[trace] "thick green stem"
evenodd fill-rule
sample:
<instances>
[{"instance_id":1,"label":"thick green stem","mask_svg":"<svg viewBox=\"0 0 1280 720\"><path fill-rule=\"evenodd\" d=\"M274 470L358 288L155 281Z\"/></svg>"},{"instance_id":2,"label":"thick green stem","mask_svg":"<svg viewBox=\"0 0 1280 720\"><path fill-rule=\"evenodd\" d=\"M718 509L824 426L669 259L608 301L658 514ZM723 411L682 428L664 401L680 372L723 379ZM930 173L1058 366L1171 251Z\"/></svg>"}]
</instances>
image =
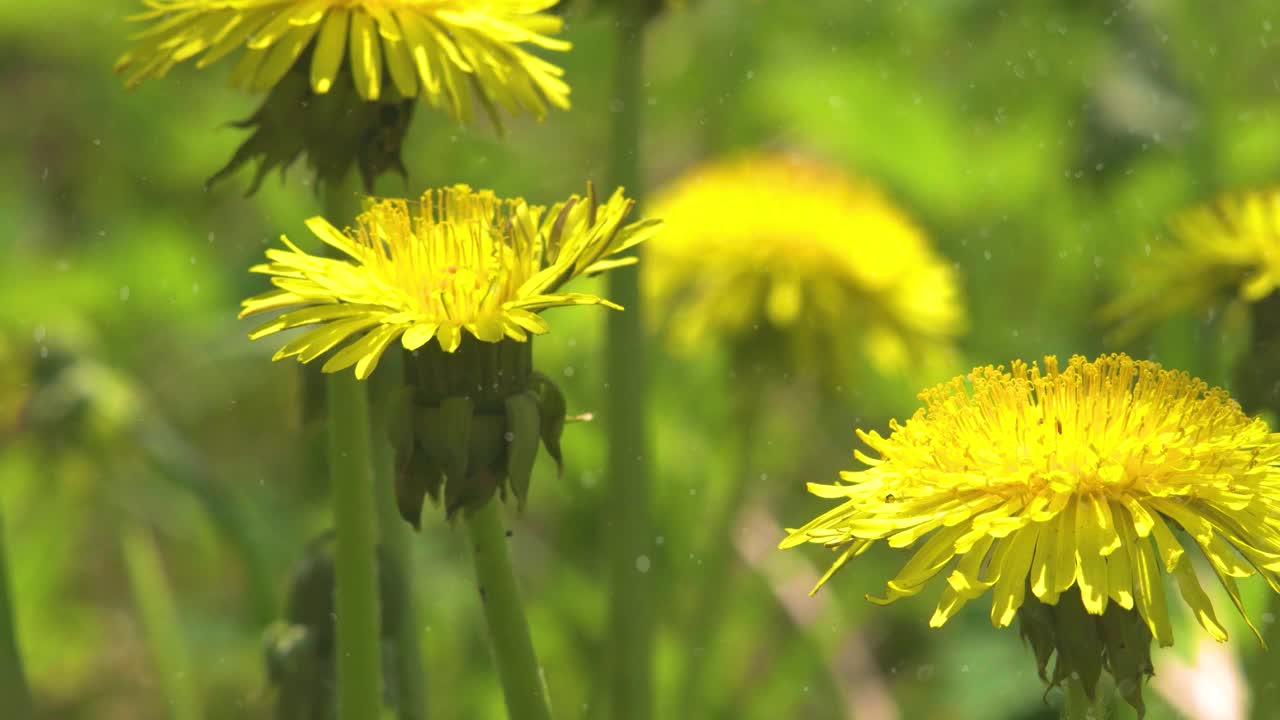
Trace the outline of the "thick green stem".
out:
<instances>
[{"instance_id":1,"label":"thick green stem","mask_svg":"<svg viewBox=\"0 0 1280 720\"><path fill-rule=\"evenodd\" d=\"M379 604L376 549L377 537L368 391L348 370L326 377L329 467L335 536L335 623L338 720L369 720L380 717L382 693ZM353 176L349 173L343 182L326 187L322 202L326 218L339 227L352 224L358 207Z\"/></svg>"},{"instance_id":2,"label":"thick green stem","mask_svg":"<svg viewBox=\"0 0 1280 720\"><path fill-rule=\"evenodd\" d=\"M198 683L199 675L191 661L183 638L172 590L165 576L159 553L152 538L146 531L131 527L125 529L122 544L127 572L153 661L160 678L161 687L168 707L166 716L178 720L199 720L202 716Z\"/></svg>"},{"instance_id":3,"label":"thick green stem","mask_svg":"<svg viewBox=\"0 0 1280 720\"><path fill-rule=\"evenodd\" d=\"M332 375L327 382L329 422L329 459L335 532L335 590L338 720L370 720L381 716L380 630L377 567L375 562L376 530L371 459L368 402L366 389L349 371Z\"/></svg>"},{"instance_id":4,"label":"thick green stem","mask_svg":"<svg viewBox=\"0 0 1280 720\"><path fill-rule=\"evenodd\" d=\"M391 441L394 420L389 416L390 400L401 385L403 377L403 354L393 351L386 354L377 373L370 378L369 387L372 415L372 435L375 478L375 500L383 552L383 570L387 575L381 586L390 595L383 606L394 608L398 616L394 620L397 657L397 704L400 720L424 720L427 716L426 675L421 646L420 610L413 566L412 535L408 525L400 516L394 500L395 466L394 452Z\"/></svg>"},{"instance_id":5,"label":"thick green stem","mask_svg":"<svg viewBox=\"0 0 1280 720\"><path fill-rule=\"evenodd\" d=\"M610 586L608 672L611 717L615 720L647 720L652 715L652 581L647 572L652 538L646 419L647 366L637 266L610 273L609 297L627 310L611 315L608 321L606 351L608 393L605 418L608 440L606 533L612 542L608 559ZM618 10L613 94L612 98L611 185L626 187L633 199L641 195L638 161L641 114L643 110L642 85L643 45L647 3L634 0L616 3Z\"/></svg>"},{"instance_id":6,"label":"thick green stem","mask_svg":"<svg viewBox=\"0 0 1280 720\"><path fill-rule=\"evenodd\" d=\"M0 705L8 709L17 720L25 720L32 716L32 698L26 681L18 646L16 628L16 616L9 587L7 548L3 519L0 515Z\"/></svg>"},{"instance_id":7,"label":"thick green stem","mask_svg":"<svg viewBox=\"0 0 1280 720\"><path fill-rule=\"evenodd\" d=\"M466 514L466 523L472 548L478 589L488 627L492 650L502 686L509 717L513 720L550 720L551 714L547 690L535 652L508 551L506 533L497 499L492 499L479 510Z\"/></svg>"},{"instance_id":8,"label":"thick green stem","mask_svg":"<svg viewBox=\"0 0 1280 720\"><path fill-rule=\"evenodd\" d=\"M1105 715L1101 701L1102 693L1098 691L1098 699L1091 701L1087 696L1080 680L1073 676L1067 679L1064 689L1064 701L1062 711L1062 720L1104 720Z\"/></svg>"}]
</instances>

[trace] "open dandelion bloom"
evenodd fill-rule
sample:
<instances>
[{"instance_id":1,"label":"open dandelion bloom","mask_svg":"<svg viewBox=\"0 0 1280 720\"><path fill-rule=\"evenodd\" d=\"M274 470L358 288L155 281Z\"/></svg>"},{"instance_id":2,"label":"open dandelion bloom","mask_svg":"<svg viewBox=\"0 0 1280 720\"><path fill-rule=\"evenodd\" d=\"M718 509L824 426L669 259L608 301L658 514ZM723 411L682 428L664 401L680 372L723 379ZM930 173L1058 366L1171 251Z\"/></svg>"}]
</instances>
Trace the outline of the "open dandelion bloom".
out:
<instances>
[{"instance_id":1,"label":"open dandelion bloom","mask_svg":"<svg viewBox=\"0 0 1280 720\"><path fill-rule=\"evenodd\" d=\"M421 201L378 200L357 218L356 228L342 233L321 216L309 219L306 224L317 237L347 257L337 259L308 254L283 237L287 249L268 249L269 262L251 269L271 276L276 289L243 301L242 317L279 309L289 310L249 334L254 339L299 326L320 325L282 346L273 359L293 357L306 364L347 341L322 367L326 373L354 366L357 378L369 377L386 348L397 340L410 352L434 341L446 354L455 352L467 334L484 343L525 342L530 335L548 332L548 323L536 313L551 307L592 304L619 307L595 295L558 291L570 279L634 262L634 257L612 257L644 240L658 228L656 220L623 225L634 203L618 191L601 206L592 191L546 208L460 185L423 194Z\"/></svg>"},{"instance_id":2,"label":"open dandelion bloom","mask_svg":"<svg viewBox=\"0 0 1280 720\"><path fill-rule=\"evenodd\" d=\"M1104 318L1114 325L1118 337L1128 337L1179 311L1204 309L1221 294L1229 293L1248 303L1255 303L1271 295L1280 285L1280 189L1222 195L1213 203L1181 211L1169 221L1167 229L1132 265L1132 284L1104 310Z\"/></svg>"},{"instance_id":3,"label":"open dandelion bloom","mask_svg":"<svg viewBox=\"0 0 1280 720\"><path fill-rule=\"evenodd\" d=\"M133 17L151 24L135 36L136 46L117 61L116 68L132 86L147 78L163 76L177 64L193 59L200 69L243 47L232 83L257 91L271 90L296 64L304 62L311 90L318 95L328 94L344 71L349 72L361 99L379 101L390 87L402 98L419 97L465 121L473 115L472 98L485 106L499 105L514 114L522 110L543 117L548 105L568 108L569 87L562 81L562 69L530 53L525 46L564 52L570 44L548 36L559 31L562 20L545 12L556 0L145 0L150 9Z\"/></svg>"},{"instance_id":4,"label":"open dandelion bloom","mask_svg":"<svg viewBox=\"0 0 1280 720\"><path fill-rule=\"evenodd\" d=\"M698 169L655 199L653 208L669 225L662 238L648 245L646 292L658 306L668 306L670 336L677 347L693 347L709 339L741 340L762 324L771 326L787 338L800 363L821 362L823 358L868 357L877 369L893 371L946 354L965 325L965 313L953 267L934 251L918 228L874 188L829 168L785 156L753 155Z\"/></svg>"},{"instance_id":5,"label":"open dandelion bloom","mask_svg":"<svg viewBox=\"0 0 1280 720\"><path fill-rule=\"evenodd\" d=\"M1245 614L1235 579L1258 574L1280 592L1280 535L1273 521L1280 509L1280 438L1261 420L1248 418L1224 391L1150 362L1113 354L1090 361L1077 356L1062 370L1054 357L1045 358L1045 370L1016 361L1009 371L989 366L920 394L926 406L904 424L892 423L890 437L859 431L859 436L879 457L854 453L869 468L843 474L844 484L810 486L810 492L842 503L787 536L782 548L815 542L841 553L819 586L848 561L881 540L896 549L923 542L876 602L886 603L919 593L930 579L942 573L947 580L930 625L940 627L970 600L991 591L993 625L1004 628L1019 614L1043 668L1052 649L1059 650L1057 680L1074 671L1095 682L1099 662L1116 675L1132 702L1150 661L1107 648L1123 627L1135 640L1119 643L1133 651L1133 641L1153 637L1164 646L1173 642L1163 574L1174 576L1182 598L1204 628L1219 641L1228 637L1199 581L1188 549L1197 546L1237 609ZM1096 622L1099 654L1063 651L1035 616L1071 613L1082 623ZM1080 626L1076 637L1095 637Z\"/></svg>"}]
</instances>

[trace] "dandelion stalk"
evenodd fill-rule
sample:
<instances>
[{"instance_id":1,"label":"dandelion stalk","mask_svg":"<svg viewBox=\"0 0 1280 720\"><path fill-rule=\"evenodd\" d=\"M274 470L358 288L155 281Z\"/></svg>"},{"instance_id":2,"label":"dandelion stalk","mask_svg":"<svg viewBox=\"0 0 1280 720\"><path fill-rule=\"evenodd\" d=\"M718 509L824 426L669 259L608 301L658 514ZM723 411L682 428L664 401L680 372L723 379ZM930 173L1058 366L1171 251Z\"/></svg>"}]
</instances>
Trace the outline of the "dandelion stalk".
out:
<instances>
[{"instance_id":1,"label":"dandelion stalk","mask_svg":"<svg viewBox=\"0 0 1280 720\"><path fill-rule=\"evenodd\" d=\"M9 585L7 550L3 518L0 514L0 704L9 709L18 720L24 720L32 716L32 703L30 691L27 685L18 646L16 630L16 617Z\"/></svg>"},{"instance_id":2,"label":"dandelion stalk","mask_svg":"<svg viewBox=\"0 0 1280 720\"><path fill-rule=\"evenodd\" d=\"M365 720L380 716L381 704L378 591L375 558L376 532L370 447L369 414L366 390L353 376L342 374L327 379L327 394L329 417L329 463L331 478L336 548L335 555L335 590L338 720Z\"/></svg>"},{"instance_id":3,"label":"dandelion stalk","mask_svg":"<svg viewBox=\"0 0 1280 720\"><path fill-rule=\"evenodd\" d=\"M472 549L478 589L489 631L491 645L510 720L551 720L549 697L535 652L507 546L507 535L497 501L491 500L479 509L466 514L466 524Z\"/></svg>"},{"instance_id":4,"label":"dandelion stalk","mask_svg":"<svg viewBox=\"0 0 1280 720\"><path fill-rule=\"evenodd\" d=\"M339 720L364 720L379 717L381 710L381 670L378 583L375 549L377 540L373 469L371 456L369 403L366 388L349 374L336 374L326 380L328 420L329 465L335 536L335 606L336 670ZM354 217L354 199L348 174L347 180L324 195L326 215L337 218Z\"/></svg>"},{"instance_id":5,"label":"dandelion stalk","mask_svg":"<svg viewBox=\"0 0 1280 720\"><path fill-rule=\"evenodd\" d=\"M137 528L127 528L122 541L124 557L130 583L168 707L166 716L178 720L198 720L202 717L197 682L198 675L189 657L183 638L171 587L166 578L154 540L149 534Z\"/></svg>"},{"instance_id":6,"label":"dandelion stalk","mask_svg":"<svg viewBox=\"0 0 1280 720\"><path fill-rule=\"evenodd\" d=\"M369 388L374 442L375 504L383 552L384 570L389 576L382 585L392 597L386 605L397 608L399 617L395 618L397 661L397 697L400 720L423 720L427 717L426 674L421 645L420 608L414 580L410 529L401 519L395 503L395 471L394 452L390 440L393 430L388 403L403 377L403 356L394 352L384 359L383 372L373 377Z\"/></svg>"},{"instance_id":7,"label":"dandelion stalk","mask_svg":"<svg viewBox=\"0 0 1280 720\"><path fill-rule=\"evenodd\" d=\"M646 391L647 375L638 272L632 268L611 274L609 296L628 310L608 319L606 352L608 393L607 404L608 472L607 531L612 540L609 558L610 587L609 636L611 644L608 684L611 698L611 717L621 720L645 720L651 716L652 650L651 582L639 563L654 534L651 529L646 418ZM647 18L645 4L634 0L615 3L618 8L613 94L612 133L610 170L613 184L628 188L634 197L639 195L639 157L644 29Z\"/></svg>"}]
</instances>

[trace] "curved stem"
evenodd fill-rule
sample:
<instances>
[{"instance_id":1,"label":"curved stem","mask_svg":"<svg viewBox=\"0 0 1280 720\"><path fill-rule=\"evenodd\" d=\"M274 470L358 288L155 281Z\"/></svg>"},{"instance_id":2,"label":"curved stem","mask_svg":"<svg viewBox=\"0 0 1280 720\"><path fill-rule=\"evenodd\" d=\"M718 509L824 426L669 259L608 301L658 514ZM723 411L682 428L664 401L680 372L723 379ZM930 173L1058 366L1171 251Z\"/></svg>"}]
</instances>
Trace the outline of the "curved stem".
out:
<instances>
[{"instance_id":1,"label":"curved stem","mask_svg":"<svg viewBox=\"0 0 1280 720\"><path fill-rule=\"evenodd\" d=\"M378 586L375 558L376 531L370 446L368 402L366 388L349 372L333 374L327 381L327 394L329 417L329 454L336 544L335 557L336 668L339 720L366 720L379 717L381 712L381 671Z\"/></svg>"},{"instance_id":2,"label":"curved stem","mask_svg":"<svg viewBox=\"0 0 1280 720\"><path fill-rule=\"evenodd\" d=\"M608 318L606 344L607 397L605 418L608 439L606 521L605 531L610 540L608 567L610 583L607 686L610 698L609 716L617 720L647 720L652 715L652 578L644 570L653 536L648 471L649 451L646 423L646 394L647 372L638 266L609 273L609 297L627 309ZM632 0L614 3L618 9L614 73L610 178L611 186L624 186L634 199L640 195L639 151L640 121L643 110L642 79L644 29L648 3Z\"/></svg>"},{"instance_id":3,"label":"curved stem","mask_svg":"<svg viewBox=\"0 0 1280 720\"><path fill-rule=\"evenodd\" d=\"M482 509L466 514L466 523L472 549L478 589L488 627L492 650L503 690L509 718L513 720L550 720L551 714L547 689L537 660L507 547L507 535L500 512L498 500L492 499Z\"/></svg>"},{"instance_id":4,"label":"curved stem","mask_svg":"<svg viewBox=\"0 0 1280 720\"><path fill-rule=\"evenodd\" d=\"M9 587L7 548L3 519L0 515L0 704L7 708L20 720L31 717L32 713L32 698L26 681L18 646L16 631L16 619Z\"/></svg>"}]
</instances>

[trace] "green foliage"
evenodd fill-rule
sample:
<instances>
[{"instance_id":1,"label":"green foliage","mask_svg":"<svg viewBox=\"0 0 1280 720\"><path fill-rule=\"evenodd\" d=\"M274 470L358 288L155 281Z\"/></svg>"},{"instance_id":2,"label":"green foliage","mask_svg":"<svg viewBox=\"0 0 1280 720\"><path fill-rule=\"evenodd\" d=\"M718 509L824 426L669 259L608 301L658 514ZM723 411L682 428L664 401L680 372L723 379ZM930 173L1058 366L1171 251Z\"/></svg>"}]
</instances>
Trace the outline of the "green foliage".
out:
<instances>
[{"instance_id":1,"label":"green foliage","mask_svg":"<svg viewBox=\"0 0 1280 720\"><path fill-rule=\"evenodd\" d=\"M129 93L108 70L125 45L135 0L56 3L0 2L0 68L7 109L0 116L0 491L18 642L39 713L66 720L170 718L162 688L174 678L157 662L120 553L120 527L150 527L175 607L166 647L186 651L205 718L267 719L273 712L260 641L308 540L330 522L322 462L303 463L320 429L299 417L300 375L292 365L269 363L272 346L248 343L234 313L240 299L265 287L245 270L280 233L306 239L301 221L317 211L306 168L243 199L248 169L205 191L204 184L245 138L227 124L252 113L262 100L226 89L227 68L181 69ZM545 203L605 178L611 112L644 112L641 167L654 188L710 155L765 145L807 153L875 180L919 222L960 271L972 313L966 363L1121 349L1181 366L1216 382L1269 389L1264 379L1235 375L1254 326L1225 309L1177 319L1129 348L1106 345L1096 309L1131 279L1126 268L1169 212L1221 189L1275 181L1280 174L1280 22L1271 3L1131 3L969 0L900 2L699 0L651 22L641 107L610 107L612 17L572 13L563 63L573 88L574 111L512 122L503 137L488 129L459 129L437 112L415 112L402 152L408 179L380 182L380 193L415 195L427 186L464 182ZM884 608L869 608L861 594L878 591L902 558L878 547L815 600L804 599L810 574L829 559L818 551L771 552L783 526L819 507L803 488L849 466L853 426L880 429L915 410L915 388L897 378L835 387L776 377L748 473L728 472L736 419L723 394L727 363L722 351L677 361L649 345L654 537L645 539L643 567L655 586L655 718L678 718L679 673L692 653L708 662L701 702L719 717L836 719L884 700L903 718L1048 718L1033 654L1013 631L993 632L978 602L938 632L926 629L931 593ZM512 550L557 717L602 720L608 567L603 423L556 424L539 418L553 461L537 461ZM432 718L498 717L503 703L487 653L464 538L438 515L427 514L412 557L422 588L420 628ZM600 313L552 315L555 331L538 342L534 362L559 388L568 415L607 408ZM747 483L735 545L722 553L741 582L716 605L722 631L705 649L688 648L691 576L705 572L705 525L713 507ZM1154 666L1195 658L1194 620L1175 616L1178 649L1153 651ZM1234 654L1260 658L1243 626L1230 625ZM1181 717L1148 686L1147 719ZM1240 588L1256 619L1266 590L1249 581Z\"/></svg>"}]
</instances>

